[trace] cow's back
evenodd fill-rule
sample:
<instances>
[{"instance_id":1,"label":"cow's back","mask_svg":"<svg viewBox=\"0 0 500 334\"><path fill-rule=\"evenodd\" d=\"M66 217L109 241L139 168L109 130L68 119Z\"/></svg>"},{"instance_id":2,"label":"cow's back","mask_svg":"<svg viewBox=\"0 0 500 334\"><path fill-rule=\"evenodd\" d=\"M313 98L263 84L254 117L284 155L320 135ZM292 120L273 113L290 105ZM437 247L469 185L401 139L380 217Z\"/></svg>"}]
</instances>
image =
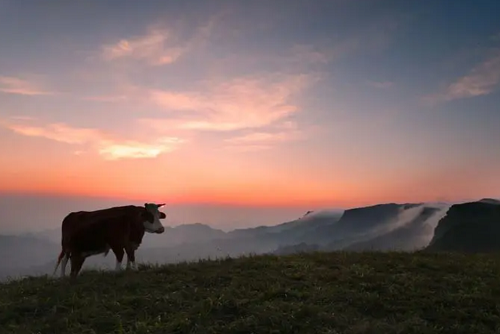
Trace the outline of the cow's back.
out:
<instances>
[{"instance_id":1,"label":"cow's back","mask_svg":"<svg viewBox=\"0 0 500 334\"><path fill-rule=\"evenodd\" d=\"M83 248L87 247L94 248L98 248L108 243L110 238L119 237L120 234L130 234L130 225L139 221L141 207L131 206L116 207L93 211L85 211L73 212L67 215L63 221L62 226L62 243L63 247L72 245L72 247Z\"/></svg>"},{"instance_id":2,"label":"cow's back","mask_svg":"<svg viewBox=\"0 0 500 334\"><path fill-rule=\"evenodd\" d=\"M108 217L104 220L97 221L93 224L90 224L74 233L71 238L71 249L83 252L95 253L107 251L113 244L123 244L130 233L130 220L125 219L121 216L114 216L112 217Z\"/></svg>"}]
</instances>

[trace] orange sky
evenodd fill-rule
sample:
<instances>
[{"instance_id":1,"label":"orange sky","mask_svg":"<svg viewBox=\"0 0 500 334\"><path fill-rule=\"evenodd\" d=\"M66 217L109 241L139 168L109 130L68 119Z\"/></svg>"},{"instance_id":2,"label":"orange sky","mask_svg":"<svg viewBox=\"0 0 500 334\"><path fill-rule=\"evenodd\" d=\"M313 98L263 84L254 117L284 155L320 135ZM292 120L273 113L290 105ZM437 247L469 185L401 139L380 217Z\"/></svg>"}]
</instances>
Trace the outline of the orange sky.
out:
<instances>
[{"instance_id":1,"label":"orange sky","mask_svg":"<svg viewBox=\"0 0 500 334\"><path fill-rule=\"evenodd\" d=\"M304 17L298 7L262 9L257 4L196 7L189 10L169 4L152 3L136 8L101 3L89 6L76 3L58 8L11 3L0 14L0 151L0 192L78 195L177 203L217 203L273 206L349 207L386 202L453 200L500 196L498 87L500 73L498 25L491 23L492 31L478 31L470 21L455 26L467 40L483 44L484 50L470 55L466 44L441 26L441 21L419 16L407 7L396 5L387 12L368 13L356 2L341 2L331 7L307 7L312 16ZM133 15L136 19L124 22L123 18ZM430 37L428 29L441 32Z\"/></svg>"}]
</instances>

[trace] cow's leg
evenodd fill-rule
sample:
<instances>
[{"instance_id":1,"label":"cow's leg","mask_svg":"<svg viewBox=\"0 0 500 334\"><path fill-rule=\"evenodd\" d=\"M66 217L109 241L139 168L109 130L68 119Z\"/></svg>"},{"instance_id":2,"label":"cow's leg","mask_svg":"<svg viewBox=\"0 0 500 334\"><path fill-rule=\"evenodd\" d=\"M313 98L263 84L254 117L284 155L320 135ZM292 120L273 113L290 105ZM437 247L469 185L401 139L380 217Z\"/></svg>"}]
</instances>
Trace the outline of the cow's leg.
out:
<instances>
[{"instance_id":1,"label":"cow's leg","mask_svg":"<svg viewBox=\"0 0 500 334\"><path fill-rule=\"evenodd\" d=\"M63 259L62 257L61 263L60 276L63 277L65 276L66 268L69 258L69 254L67 253L65 253Z\"/></svg>"},{"instance_id":2,"label":"cow's leg","mask_svg":"<svg viewBox=\"0 0 500 334\"><path fill-rule=\"evenodd\" d=\"M70 277L72 280L76 279L80 271L85 260L85 257L81 256L83 255L78 253L77 254L73 253L72 254L70 258L71 264L71 268Z\"/></svg>"},{"instance_id":3,"label":"cow's leg","mask_svg":"<svg viewBox=\"0 0 500 334\"><path fill-rule=\"evenodd\" d=\"M111 247L116 257L116 262L115 269L116 271L120 271L122 269L121 265L123 260L124 255L124 251L123 247L115 246L113 246Z\"/></svg>"},{"instance_id":4,"label":"cow's leg","mask_svg":"<svg viewBox=\"0 0 500 334\"><path fill-rule=\"evenodd\" d=\"M125 249L127 256L127 269L131 269L135 270L136 269L135 260L135 252L134 248L130 245L126 245Z\"/></svg>"}]
</instances>

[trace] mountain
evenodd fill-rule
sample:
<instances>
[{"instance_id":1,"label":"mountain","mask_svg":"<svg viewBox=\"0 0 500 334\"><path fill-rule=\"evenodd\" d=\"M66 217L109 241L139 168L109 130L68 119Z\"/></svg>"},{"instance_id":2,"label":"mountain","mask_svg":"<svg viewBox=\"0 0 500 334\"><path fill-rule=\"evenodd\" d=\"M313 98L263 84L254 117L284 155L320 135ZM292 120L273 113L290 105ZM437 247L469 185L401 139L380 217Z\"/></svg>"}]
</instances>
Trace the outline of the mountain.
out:
<instances>
[{"instance_id":1,"label":"mountain","mask_svg":"<svg viewBox=\"0 0 500 334\"><path fill-rule=\"evenodd\" d=\"M479 202L493 204L500 204L500 200L489 198L484 198L479 201Z\"/></svg>"},{"instance_id":2,"label":"mountain","mask_svg":"<svg viewBox=\"0 0 500 334\"><path fill-rule=\"evenodd\" d=\"M226 237L226 232L216 229L204 224L197 223L195 224L188 224L176 226L175 227L165 226L165 233L158 235L151 235L146 232L143 243L143 246L150 247L167 247L179 245L186 243L196 243L214 239ZM61 228L55 228L53 229L48 229L37 232L33 232L22 234L19 236L28 237L34 237L60 244L61 238Z\"/></svg>"},{"instance_id":3,"label":"mountain","mask_svg":"<svg viewBox=\"0 0 500 334\"><path fill-rule=\"evenodd\" d=\"M234 238L243 238L247 240L253 238L260 242L264 240L273 241L278 246L293 245L301 242L314 243L320 243L324 238L328 239L328 235L324 235L324 231L329 229L333 225L340 219L342 213L338 212L323 211L317 212L308 211L306 214L298 219L280 224L275 226L263 226L255 228L235 230L227 234Z\"/></svg>"},{"instance_id":4,"label":"mountain","mask_svg":"<svg viewBox=\"0 0 500 334\"><path fill-rule=\"evenodd\" d=\"M309 211L297 219L273 226L263 226L226 232L201 224L192 224L166 227L166 232L161 235L146 234L143 243L136 253L137 261L149 263L170 263L210 258L235 257L243 255L271 253L280 255L301 252L342 250L351 251L389 250L412 251L424 248L431 250L455 250L480 251L497 249L500 235L500 204L498 200L486 198L475 202L450 205L437 203L387 203L349 209L342 212L320 211ZM60 250L60 228L17 236L4 236L0 238L0 276L28 273L50 273ZM92 256L84 263L84 268L100 267L113 268L115 259L111 253L108 257Z\"/></svg>"},{"instance_id":5,"label":"mountain","mask_svg":"<svg viewBox=\"0 0 500 334\"><path fill-rule=\"evenodd\" d=\"M28 268L37 266L45 263L55 258L60 250L60 246L58 244L38 238L33 237L4 235L0 235L0 277L4 278L10 275L17 275L23 272Z\"/></svg>"},{"instance_id":6,"label":"mountain","mask_svg":"<svg viewBox=\"0 0 500 334\"><path fill-rule=\"evenodd\" d=\"M23 233L18 236L24 237L28 237L40 239L60 244L61 240L61 227L57 228L45 229L40 231Z\"/></svg>"},{"instance_id":7,"label":"mountain","mask_svg":"<svg viewBox=\"0 0 500 334\"><path fill-rule=\"evenodd\" d=\"M387 232L365 241L354 243L344 248L346 250L355 250L359 251L370 250L386 251L389 250L412 251L427 246L430 237L433 233L434 227L427 221L432 217L440 212L442 208L432 207L421 206L412 208L416 209L416 215L407 220L401 219L399 226L395 226L393 230Z\"/></svg>"},{"instance_id":8,"label":"mountain","mask_svg":"<svg viewBox=\"0 0 500 334\"><path fill-rule=\"evenodd\" d=\"M407 203L401 204L391 203L377 205L346 210L338 221L324 222L314 227L315 234L308 238L303 234L301 239L292 244L283 245L274 250L273 254L285 254L314 250L328 251L335 250L354 250L358 251L371 250L387 250L394 249L404 251L420 249L427 246L432 237L434 228L440 218L444 215L447 205L431 203Z\"/></svg>"},{"instance_id":9,"label":"mountain","mask_svg":"<svg viewBox=\"0 0 500 334\"><path fill-rule=\"evenodd\" d=\"M339 221L335 226L335 231L352 234L363 233L372 230L385 224L389 224L394 220L396 220L401 212L405 210L420 206L421 204L408 203L404 204L389 203L387 204L380 204L372 206L357 208L346 210Z\"/></svg>"},{"instance_id":10,"label":"mountain","mask_svg":"<svg viewBox=\"0 0 500 334\"><path fill-rule=\"evenodd\" d=\"M188 224L171 227L166 226L164 234L156 235L147 234L144 238L142 247L167 247L178 246L184 244L191 244L202 243L210 240L227 238L226 232L216 229L204 224L198 223L194 224Z\"/></svg>"},{"instance_id":11,"label":"mountain","mask_svg":"<svg viewBox=\"0 0 500 334\"><path fill-rule=\"evenodd\" d=\"M320 250L320 246L316 244L312 244L302 243L298 244L289 246L282 246L277 249L270 254L277 255L285 255L297 253L310 252L314 252Z\"/></svg>"},{"instance_id":12,"label":"mountain","mask_svg":"<svg viewBox=\"0 0 500 334\"><path fill-rule=\"evenodd\" d=\"M404 211L416 207L423 205L407 203L403 204L391 203L385 203L371 206L349 209L345 211L337 223L329 226L321 232L324 236L322 241L326 240L328 242L323 246L327 250L337 250L342 249L354 243L365 241L389 231L397 223L400 216Z\"/></svg>"},{"instance_id":13,"label":"mountain","mask_svg":"<svg viewBox=\"0 0 500 334\"><path fill-rule=\"evenodd\" d=\"M268 253L280 247L296 244L308 240L315 240L321 237L321 228L335 223L341 215L337 212L320 211L322 212L310 212L296 220L283 223L278 225L236 230L227 233L203 224L190 224L173 227L166 227L166 231L161 235L145 234L143 243L136 253L137 261L153 263L171 263L183 261L193 261L205 258L217 258L229 256L233 257L248 254L257 254ZM3 277L7 273L11 275L19 275L39 273L51 273L57 256L60 250L60 228L56 228L33 233L29 233L18 236L8 236L10 243L4 245L8 252L16 254L24 251L28 256L33 250L29 242L20 242L14 240L37 240L44 244L39 247L33 242L37 256L31 262L12 260L12 263L19 263L21 267L6 266ZM111 254L106 257L98 255L87 258L83 268L112 268L114 264L114 256Z\"/></svg>"},{"instance_id":14,"label":"mountain","mask_svg":"<svg viewBox=\"0 0 500 334\"><path fill-rule=\"evenodd\" d=\"M500 201L491 199L481 199L483 200L452 205L444 218L440 220L434 232L434 236L426 250L431 251L450 251L473 252L488 252L500 250Z\"/></svg>"}]
</instances>

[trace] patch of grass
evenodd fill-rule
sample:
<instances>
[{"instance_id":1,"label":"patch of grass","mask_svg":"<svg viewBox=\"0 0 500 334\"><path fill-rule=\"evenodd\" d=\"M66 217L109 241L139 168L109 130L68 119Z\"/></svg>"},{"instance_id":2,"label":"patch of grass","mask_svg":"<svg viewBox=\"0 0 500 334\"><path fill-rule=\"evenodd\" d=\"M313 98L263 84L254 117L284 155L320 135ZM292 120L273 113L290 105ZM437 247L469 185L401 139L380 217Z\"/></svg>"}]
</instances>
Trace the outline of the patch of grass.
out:
<instances>
[{"instance_id":1,"label":"patch of grass","mask_svg":"<svg viewBox=\"0 0 500 334\"><path fill-rule=\"evenodd\" d=\"M43 277L29 278L0 285L0 333L205 333L331 333L359 334L364 333L432 333L475 334L500 332L500 256L494 254L482 255L382 252L349 253L336 252L281 256L257 256L161 266L141 266L138 272L109 273L93 271L83 272L73 286L65 279Z\"/></svg>"}]
</instances>

